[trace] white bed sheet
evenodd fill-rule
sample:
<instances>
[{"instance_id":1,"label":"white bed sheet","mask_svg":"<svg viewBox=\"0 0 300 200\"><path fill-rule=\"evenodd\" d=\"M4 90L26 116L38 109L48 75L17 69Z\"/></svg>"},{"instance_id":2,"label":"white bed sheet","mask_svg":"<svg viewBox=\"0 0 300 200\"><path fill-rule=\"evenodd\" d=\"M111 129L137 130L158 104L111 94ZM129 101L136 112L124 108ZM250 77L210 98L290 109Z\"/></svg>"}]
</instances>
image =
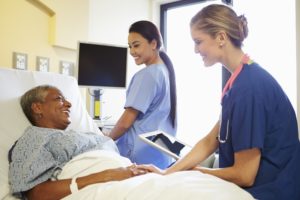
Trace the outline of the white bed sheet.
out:
<instances>
[{"instance_id":1,"label":"white bed sheet","mask_svg":"<svg viewBox=\"0 0 300 200\"><path fill-rule=\"evenodd\" d=\"M152 173L135 177L121 181L117 181L95 184L81 189L78 193L72 194L64 198L64 200L96 200L100 199L127 200L172 200L176 199L195 200L203 199L208 200L218 199L227 200L253 200L252 196L247 192L236 185L213 176L196 171L183 171L164 176ZM110 168L125 167L131 164L129 160L115 153L104 151L94 151L92 152L88 152L75 158L65 166L60 176L60 179L84 176L85 175Z\"/></svg>"}]
</instances>

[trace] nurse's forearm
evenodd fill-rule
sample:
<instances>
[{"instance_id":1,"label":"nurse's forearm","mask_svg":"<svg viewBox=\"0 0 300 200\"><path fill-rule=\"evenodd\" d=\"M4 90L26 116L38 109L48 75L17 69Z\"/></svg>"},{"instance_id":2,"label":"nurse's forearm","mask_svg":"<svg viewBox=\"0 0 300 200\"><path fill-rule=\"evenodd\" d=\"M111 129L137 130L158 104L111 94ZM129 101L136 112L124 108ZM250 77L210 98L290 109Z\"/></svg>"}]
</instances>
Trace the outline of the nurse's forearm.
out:
<instances>
[{"instance_id":1,"label":"nurse's forearm","mask_svg":"<svg viewBox=\"0 0 300 200\"><path fill-rule=\"evenodd\" d=\"M194 169L197 170L198 170L204 173L212 175L220 178L227 181L234 183L239 186L242 187L249 187L253 184L247 184L243 177L243 174L239 174L239 173L234 167L220 168L208 168L198 167Z\"/></svg>"},{"instance_id":2,"label":"nurse's forearm","mask_svg":"<svg viewBox=\"0 0 300 200\"><path fill-rule=\"evenodd\" d=\"M109 134L108 136L112 138L114 140L116 140L122 136L128 129L129 128L121 127L123 126L117 123Z\"/></svg>"},{"instance_id":3,"label":"nurse's forearm","mask_svg":"<svg viewBox=\"0 0 300 200\"><path fill-rule=\"evenodd\" d=\"M172 166L166 170L166 174L171 173L176 171L192 169L193 168L197 165L203 161L215 151L218 146L218 141L217 143L216 137L218 133L219 127L219 123L217 122L215 126L213 128L209 133L209 134L199 141L187 155L183 158L179 160Z\"/></svg>"},{"instance_id":4,"label":"nurse's forearm","mask_svg":"<svg viewBox=\"0 0 300 200\"><path fill-rule=\"evenodd\" d=\"M254 148L250 149L241 151L235 153L234 160L235 160L233 166L225 168L219 169L196 168L201 172L213 175L223 179L234 183L242 187L250 187L254 184L257 173L259 166L261 157L261 153L259 149L258 148Z\"/></svg>"},{"instance_id":5,"label":"nurse's forearm","mask_svg":"<svg viewBox=\"0 0 300 200\"><path fill-rule=\"evenodd\" d=\"M109 138L110 137L114 140L118 139L120 137L132 126L138 115L139 111L136 110L132 108L126 108L126 109L120 118L115 126L109 134Z\"/></svg>"}]
</instances>

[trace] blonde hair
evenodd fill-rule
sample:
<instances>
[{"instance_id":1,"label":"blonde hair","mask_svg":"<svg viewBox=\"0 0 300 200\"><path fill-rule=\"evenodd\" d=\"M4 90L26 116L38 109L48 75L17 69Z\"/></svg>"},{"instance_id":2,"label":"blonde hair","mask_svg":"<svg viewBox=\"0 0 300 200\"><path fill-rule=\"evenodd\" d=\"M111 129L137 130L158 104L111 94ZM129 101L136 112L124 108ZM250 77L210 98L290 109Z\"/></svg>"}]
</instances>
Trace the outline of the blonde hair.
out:
<instances>
[{"instance_id":1,"label":"blonde hair","mask_svg":"<svg viewBox=\"0 0 300 200\"><path fill-rule=\"evenodd\" d=\"M248 31L247 20L244 15L237 16L237 14L229 7L224 5L218 4L212 4L205 7L201 10L191 19L190 26L194 26L197 29L205 32L213 37L215 37L217 33L221 31L225 31L233 45L239 48L241 48L243 41L248 35Z\"/></svg>"}]
</instances>

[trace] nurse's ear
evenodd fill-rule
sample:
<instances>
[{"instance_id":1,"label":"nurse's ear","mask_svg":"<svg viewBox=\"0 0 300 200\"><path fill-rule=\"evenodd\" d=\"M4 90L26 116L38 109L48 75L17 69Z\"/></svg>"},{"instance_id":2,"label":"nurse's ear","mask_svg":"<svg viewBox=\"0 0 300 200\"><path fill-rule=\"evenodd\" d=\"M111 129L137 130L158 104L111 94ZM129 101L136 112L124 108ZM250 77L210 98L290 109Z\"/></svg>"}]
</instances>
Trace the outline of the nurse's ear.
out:
<instances>
[{"instance_id":1,"label":"nurse's ear","mask_svg":"<svg viewBox=\"0 0 300 200\"><path fill-rule=\"evenodd\" d=\"M153 39L150 44L153 51L157 49L157 41L154 39Z\"/></svg>"},{"instance_id":2,"label":"nurse's ear","mask_svg":"<svg viewBox=\"0 0 300 200\"><path fill-rule=\"evenodd\" d=\"M220 47L221 47L225 46L228 40L228 37L225 31L219 31L216 35L216 41L218 42L219 46Z\"/></svg>"}]
</instances>

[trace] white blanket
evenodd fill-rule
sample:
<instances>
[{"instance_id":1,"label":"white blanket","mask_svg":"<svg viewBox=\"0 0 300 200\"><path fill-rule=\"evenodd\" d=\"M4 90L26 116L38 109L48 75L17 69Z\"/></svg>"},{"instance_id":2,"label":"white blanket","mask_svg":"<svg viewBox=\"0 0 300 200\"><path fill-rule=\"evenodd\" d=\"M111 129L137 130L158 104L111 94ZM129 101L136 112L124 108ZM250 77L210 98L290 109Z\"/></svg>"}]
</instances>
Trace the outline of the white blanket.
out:
<instances>
[{"instance_id":1,"label":"white blanket","mask_svg":"<svg viewBox=\"0 0 300 200\"><path fill-rule=\"evenodd\" d=\"M197 171L182 171L164 176L151 173L144 175L134 177L126 180L103 183L91 185L80 190L77 194L72 194L64 198L64 200L92 200L96 199L131 200L153 200L157 199L162 200L175 200L173 199L196 200L202 199L209 200L215 199L230 200L248 200L253 199L251 195L244 190L233 184L213 176L201 173ZM104 170L109 168L124 167L131 165L129 160L116 154L116 153L104 151L93 151L78 156L68 163L64 168L59 177L60 179L76 177L82 176Z\"/></svg>"}]
</instances>

